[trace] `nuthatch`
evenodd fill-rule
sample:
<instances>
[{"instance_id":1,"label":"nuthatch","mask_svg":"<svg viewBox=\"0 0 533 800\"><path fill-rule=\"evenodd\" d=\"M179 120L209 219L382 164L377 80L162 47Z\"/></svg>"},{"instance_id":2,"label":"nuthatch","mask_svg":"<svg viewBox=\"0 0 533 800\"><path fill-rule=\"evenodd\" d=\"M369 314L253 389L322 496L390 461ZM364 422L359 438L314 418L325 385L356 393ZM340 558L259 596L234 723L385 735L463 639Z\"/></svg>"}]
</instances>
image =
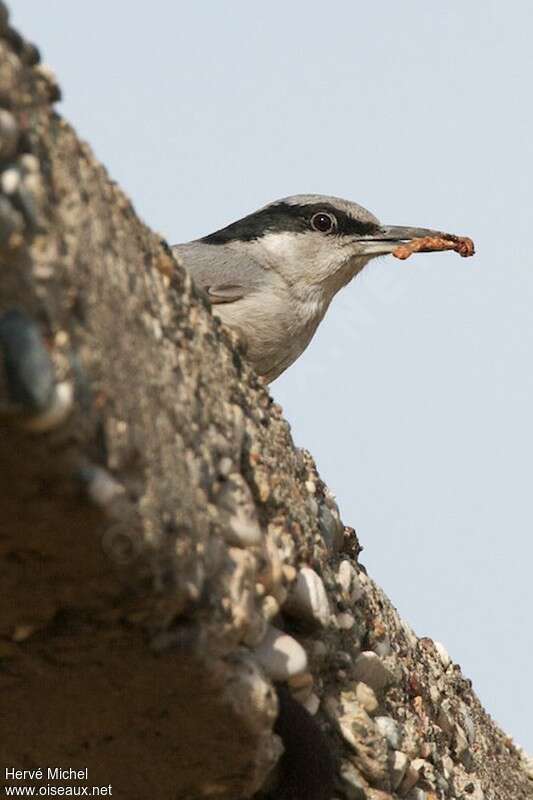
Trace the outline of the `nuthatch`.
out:
<instances>
[{"instance_id":1,"label":"nuthatch","mask_svg":"<svg viewBox=\"0 0 533 800\"><path fill-rule=\"evenodd\" d=\"M214 233L192 242L174 246L172 250L190 273L197 285L205 290L213 306L213 311L224 323L237 329L244 341L248 358L258 374L270 381L274 380L300 356L309 343L336 293L353 279L373 257L391 253L402 243L429 236L448 236L438 231L402 226L385 226L370 212L356 203L333 197L311 194L293 196L275 202Z\"/></svg>"}]
</instances>

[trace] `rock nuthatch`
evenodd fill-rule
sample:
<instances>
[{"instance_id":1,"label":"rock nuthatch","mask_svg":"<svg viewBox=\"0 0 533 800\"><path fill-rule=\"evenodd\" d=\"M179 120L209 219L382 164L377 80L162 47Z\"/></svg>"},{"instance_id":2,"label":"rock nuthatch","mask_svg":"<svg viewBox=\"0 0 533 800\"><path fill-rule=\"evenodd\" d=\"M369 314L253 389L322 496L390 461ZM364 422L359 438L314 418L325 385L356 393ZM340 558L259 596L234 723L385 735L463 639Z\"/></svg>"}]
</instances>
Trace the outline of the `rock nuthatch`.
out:
<instances>
[{"instance_id":1,"label":"rock nuthatch","mask_svg":"<svg viewBox=\"0 0 533 800\"><path fill-rule=\"evenodd\" d=\"M248 358L258 374L268 381L274 380L300 356L310 342L334 295L360 272L370 259L394 252L400 244L425 237L450 237L442 232L419 228L382 225L372 213L355 203L333 197L311 194L293 196L275 202L214 233L192 242L174 246L172 250L190 273L196 284L205 290L213 306L213 312L226 324L236 328L243 339Z\"/></svg>"}]
</instances>

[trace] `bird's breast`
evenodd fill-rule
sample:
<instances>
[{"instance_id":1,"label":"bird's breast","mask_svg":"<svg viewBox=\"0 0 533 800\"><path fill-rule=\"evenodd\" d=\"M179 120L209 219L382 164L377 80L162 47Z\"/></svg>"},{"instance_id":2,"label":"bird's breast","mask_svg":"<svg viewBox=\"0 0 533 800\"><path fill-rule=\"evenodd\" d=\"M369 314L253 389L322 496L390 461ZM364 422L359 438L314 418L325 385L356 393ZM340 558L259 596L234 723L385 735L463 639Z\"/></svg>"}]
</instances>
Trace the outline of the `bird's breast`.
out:
<instances>
[{"instance_id":1,"label":"bird's breast","mask_svg":"<svg viewBox=\"0 0 533 800\"><path fill-rule=\"evenodd\" d=\"M235 303L213 307L213 311L225 324L237 327L245 336L247 348L247 357L257 372L271 381L277 377L301 355L311 340L326 310L318 300L311 297L302 298L285 293L283 297L257 292Z\"/></svg>"}]
</instances>

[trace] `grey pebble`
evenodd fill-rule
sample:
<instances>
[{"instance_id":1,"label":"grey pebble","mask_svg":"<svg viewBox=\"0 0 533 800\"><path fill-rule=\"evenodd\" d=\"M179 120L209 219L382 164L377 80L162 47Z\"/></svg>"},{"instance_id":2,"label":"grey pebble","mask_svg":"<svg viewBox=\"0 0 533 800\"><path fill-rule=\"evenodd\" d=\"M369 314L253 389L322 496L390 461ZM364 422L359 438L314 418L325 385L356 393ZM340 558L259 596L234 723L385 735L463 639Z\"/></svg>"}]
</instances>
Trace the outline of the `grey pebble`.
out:
<instances>
[{"instance_id":1,"label":"grey pebble","mask_svg":"<svg viewBox=\"0 0 533 800\"><path fill-rule=\"evenodd\" d=\"M324 541L329 551L335 553L341 550L344 540L344 530L342 525L327 506L322 505L319 514L319 527Z\"/></svg>"},{"instance_id":2,"label":"grey pebble","mask_svg":"<svg viewBox=\"0 0 533 800\"><path fill-rule=\"evenodd\" d=\"M0 348L3 352L6 381L10 401L30 413L45 411L53 401L55 375L53 365L41 334L40 327L28 314L18 309L13 309L4 313L0 318Z\"/></svg>"},{"instance_id":3,"label":"grey pebble","mask_svg":"<svg viewBox=\"0 0 533 800\"><path fill-rule=\"evenodd\" d=\"M354 676L356 680L362 681L368 685L375 691L379 691L391 684L395 681L394 675L377 655L372 651L364 651L357 657L354 667Z\"/></svg>"}]
</instances>

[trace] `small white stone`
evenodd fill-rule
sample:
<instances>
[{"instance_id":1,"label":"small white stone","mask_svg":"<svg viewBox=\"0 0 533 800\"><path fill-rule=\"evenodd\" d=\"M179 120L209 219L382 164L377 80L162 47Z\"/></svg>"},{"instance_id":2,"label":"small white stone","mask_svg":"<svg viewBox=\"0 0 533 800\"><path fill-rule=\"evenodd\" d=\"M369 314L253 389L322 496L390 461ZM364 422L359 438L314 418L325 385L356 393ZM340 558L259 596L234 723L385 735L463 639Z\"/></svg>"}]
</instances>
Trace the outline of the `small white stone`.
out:
<instances>
[{"instance_id":1,"label":"small white stone","mask_svg":"<svg viewBox=\"0 0 533 800\"><path fill-rule=\"evenodd\" d=\"M9 168L2 173L0 179L0 186L3 193L7 195L13 194L18 188L20 184L20 174L18 170L14 168Z\"/></svg>"},{"instance_id":2,"label":"small white stone","mask_svg":"<svg viewBox=\"0 0 533 800\"><path fill-rule=\"evenodd\" d=\"M396 750L400 745L400 732L398 724L393 718L386 716L377 716L374 721L380 733L387 741L391 748Z\"/></svg>"},{"instance_id":3,"label":"small white stone","mask_svg":"<svg viewBox=\"0 0 533 800\"><path fill-rule=\"evenodd\" d=\"M218 463L218 471L221 476L227 477L231 473L233 466L232 459L227 456L223 456Z\"/></svg>"},{"instance_id":4,"label":"small white stone","mask_svg":"<svg viewBox=\"0 0 533 800\"><path fill-rule=\"evenodd\" d=\"M355 623L355 619L350 613L346 612L341 612L336 617L337 624L340 630L349 630L354 627Z\"/></svg>"},{"instance_id":5,"label":"small white stone","mask_svg":"<svg viewBox=\"0 0 533 800\"><path fill-rule=\"evenodd\" d=\"M357 657L354 667L354 677L358 680L362 681L367 684L375 691L379 691L394 682L394 676L377 655L372 651L364 651Z\"/></svg>"},{"instance_id":6,"label":"small white stone","mask_svg":"<svg viewBox=\"0 0 533 800\"><path fill-rule=\"evenodd\" d=\"M438 641L434 641L434 646L438 654L443 667L446 670L450 664L451 660L449 655L446 649L442 643Z\"/></svg>"},{"instance_id":7,"label":"small white stone","mask_svg":"<svg viewBox=\"0 0 533 800\"><path fill-rule=\"evenodd\" d=\"M378 701L374 692L366 683L360 681L356 684L355 693L356 698L359 703L370 716L375 713L378 707Z\"/></svg>"},{"instance_id":8,"label":"small white stone","mask_svg":"<svg viewBox=\"0 0 533 800\"><path fill-rule=\"evenodd\" d=\"M315 571L308 567L303 567L299 572L296 580L287 599L284 609L288 613L305 621L326 626L330 617L329 600L322 579Z\"/></svg>"},{"instance_id":9,"label":"small white stone","mask_svg":"<svg viewBox=\"0 0 533 800\"><path fill-rule=\"evenodd\" d=\"M23 169L28 173L33 173L31 174L39 173L40 169L40 164L38 158L32 154L26 153L20 157L19 162Z\"/></svg>"},{"instance_id":10,"label":"small white stone","mask_svg":"<svg viewBox=\"0 0 533 800\"><path fill-rule=\"evenodd\" d=\"M337 580L344 594L348 596L350 595L351 588L353 579L355 575L355 571L350 561L344 559L339 565L337 576Z\"/></svg>"},{"instance_id":11,"label":"small white stone","mask_svg":"<svg viewBox=\"0 0 533 800\"><path fill-rule=\"evenodd\" d=\"M305 671L307 667L307 655L302 646L292 637L273 626L268 626L264 639L254 651L256 659L271 679L277 681L285 681L291 676Z\"/></svg>"}]
</instances>

